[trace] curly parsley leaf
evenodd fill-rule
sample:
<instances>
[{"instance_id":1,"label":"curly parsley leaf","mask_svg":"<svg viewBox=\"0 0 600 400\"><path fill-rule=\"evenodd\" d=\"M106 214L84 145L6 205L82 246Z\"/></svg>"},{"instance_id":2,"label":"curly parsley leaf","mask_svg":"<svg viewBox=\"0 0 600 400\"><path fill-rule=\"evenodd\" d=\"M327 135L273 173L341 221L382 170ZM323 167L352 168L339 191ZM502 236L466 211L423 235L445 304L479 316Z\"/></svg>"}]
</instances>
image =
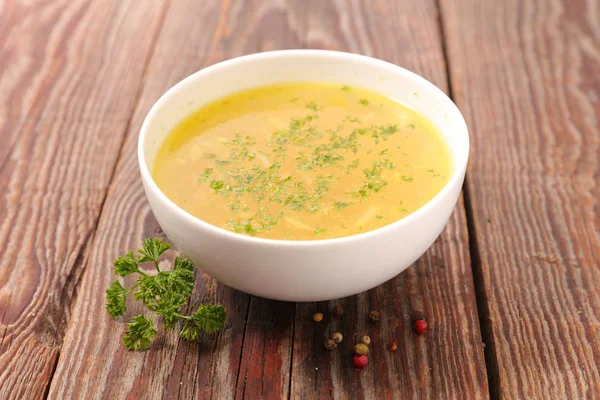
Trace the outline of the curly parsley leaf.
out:
<instances>
[{"instance_id":1,"label":"curly parsley leaf","mask_svg":"<svg viewBox=\"0 0 600 400\"><path fill-rule=\"evenodd\" d=\"M146 238L143 243L143 249L138 250L140 257L138 258L138 262L146 262L150 261L154 262L158 270L158 260L161 255L167 250L171 248L170 244L166 242L159 238Z\"/></svg>"},{"instance_id":2,"label":"curly parsley leaf","mask_svg":"<svg viewBox=\"0 0 600 400\"><path fill-rule=\"evenodd\" d=\"M117 258L114 263L115 270L115 274L122 277L125 277L133 273L139 272L138 262L136 260L132 251L129 251L125 256Z\"/></svg>"},{"instance_id":3,"label":"curly parsley leaf","mask_svg":"<svg viewBox=\"0 0 600 400\"><path fill-rule=\"evenodd\" d=\"M146 350L150 347L151 342L156 335L157 331L153 323L150 319L145 318L143 314L140 314L132 318L131 322L127 324L128 328L123 339L123 343L128 350Z\"/></svg>"},{"instance_id":4,"label":"curly parsley leaf","mask_svg":"<svg viewBox=\"0 0 600 400\"><path fill-rule=\"evenodd\" d=\"M174 267L173 271L171 275L171 287L179 293L186 296L190 296L193 290L194 286L194 267L192 263L189 259L180 257L176 257L174 261Z\"/></svg>"},{"instance_id":5,"label":"curly parsley leaf","mask_svg":"<svg viewBox=\"0 0 600 400\"><path fill-rule=\"evenodd\" d=\"M127 276L133 273L139 273L136 283L128 289L124 288L119 281L113 281L106 290L107 297L106 310L113 317L123 316L126 311L126 298L132 291L134 300L141 301L150 312L163 318L165 329L172 329L182 320L184 324L180 336L187 340L196 340L200 337L202 332L214 332L222 327L226 318L225 308L220 305L201 305L196 313L189 316L182 315L179 310L186 305L194 287L194 266L191 261L183 257L176 257L174 261L173 270L159 270L159 257L170 248L169 244L158 238L144 240L143 249L138 250L140 257L136 260L133 252L128 252L125 256L117 258L114 264L116 274L120 276ZM144 350L148 348L157 331L151 320L141 314L133 318L129 324L123 342L128 350ZM157 270L156 275L149 275L139 269L139 262L153 261Z\"/></svg>"},{"instance_id":6,"label":"curly parsley leaf","mask_svg":"<svg viewBox=\"0 0 600 400\"><path fill-rule=\"evenodd\" d=\"M124 289L120 282L114 280L109 286L106 290L107 297L106 310L113 318L121 316L125 314L126 310L126 302L125 302L128 291Z\"/></svg>"},{"instance_id":7,"label":"curly parsley leaf","mask_svg":"<svg viewBox=\"0 0 600 400\"><path fill-rule=\"evenodd\" d=\"M225 308L221 305L201 305L196 312L187 319L180 333L180 337L189 341L195 341L199 339L203 331L211 333L220 330L223 326L226 320L226 313Z\"/></svg>"}]
</instances>

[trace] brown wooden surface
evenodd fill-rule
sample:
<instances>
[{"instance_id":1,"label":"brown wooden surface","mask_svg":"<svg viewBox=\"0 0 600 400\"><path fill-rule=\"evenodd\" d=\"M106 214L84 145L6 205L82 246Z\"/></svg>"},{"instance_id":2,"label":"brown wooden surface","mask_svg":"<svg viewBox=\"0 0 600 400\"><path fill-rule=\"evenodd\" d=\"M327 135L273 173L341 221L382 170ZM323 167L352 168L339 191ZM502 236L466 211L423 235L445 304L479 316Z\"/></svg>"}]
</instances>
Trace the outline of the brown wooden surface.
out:
<instances>
[{"instance_id":1,"label":"brown wooden surface","mask_svg":"<svg viewBox=\"0 0 600 400\"><path fill-rule=\"evenodd\" d=\"M160 1L147 1L145 7L135 12L132 1L85 2L65 0L49 2L3 2L0 57L0 188L0 398L28 399L42 397L47 390L61 347L88 247L92 240L114 167L133 107L138 97L148 54L152 47L153 32L157 31L163 8Z\"/></svg>"},{"instance_id":2,"label":"brown wooden surface","mask_svg":"<svg viewBox=\"0 0 600 400\"><path fill-rule=\"evenodd\" d=\"M192 302L220 300L231 310L230 324L219 336L206 338L198 345L179 341L175 332L168 333L146 353L137 354L125 351L120 341L124 325L110 320L105 312L103 288L113 279L109 263L127 248L138 246L143 237L153 235L157 228L142 192L136 158L124 155L120 160L100 221L81 285L82 292L89 292L91 297L78 297L50 392L52 399L70 395L80 398L137 396L141 397L220 398L279 398L283 397L304 398L328 396L330 392L339 398L354 393L356 397L416 395L481 397L487 395L487 383L469 262L464 214L460 208L445 234L419 268L403 275L369 294L342 300L346 308L345 327L340 326L348 338L339 352L327 354L321 344L328 329L326 322L315 327L310 310L315 304L294 305L250 297L213 282L206 277L203 281L205 288ZM372 54L408 65L445 87L445 70L434 2L418 5L397 14L407 23L414 12L421 17L422 36L401 52L393 46L373 51L374 36L411 35L410 25L380 24L392 3L377 2L378 12L367 19L349 3L336 4L316 2L303 6L298 2L284 8L276 2L212 3L213 7L192 10L191 3L177 1L170 6L149 67L146 86L135 114L122 154L135 154L137 134L143 118L154 101L173 84L192 72L224 58L267 49L305 47L321 47L343 49ZM351 365L351 351L357 326L374 337L373 367L360 374ZM426 341L413 335L407 327L413 307L424 307L434 327ZM381 340L376 340L377 332L368 332L364 322L370 306L377 306L391 321L381 321ZM400 350L393 356L384 347L393 336L400 340ZM91 324L90 317L97 318L101 329ZM362 44L355 40L359 34L365 37ZM173 43L187 43L185 47L173 47ZM340 23L347 18L350 25Z\"/></svg>"},{"instance_id":3,"label":"brown wooden surface","mask_svg":"<svg viewBox=\"0 0 600 400\"><path fill-rule=\"evenodd\" d=\"M491 1L441 0L454 98L471 128L473 147L467 181L470 214L476 241L478 279L485 316L483 320L488 348L492 393L502 398L600 398L600 42L600 1Z\"/></svg>"},{"instance_id":4,"label":"brown wooden surface","mask_svg":"<svg viewBox=\"0 0 600 400\"><path fill-rule=\"evenodd\" d=\"M189 398L365 398L600 398L600 343L599 324L600 206L600 4L597 0L553 1L400 0L148 0L0 1L0 315L0 399ZM466 204L461 201L441 237L413 268L369 292L330 302L293 304L260 299L222 286L198 270L190 310L205 301L221 301L229 311L228 325L218 334L204 336L198 344L179 341L176 332L162 331L148 352L126 352L121 342L125 320L142 310L132 304L124 320L110 320L104 309L104 290L112 278L112 260L148 237L162 235L142 191L136 157L137 132L148 110L166 89L194 71L227 58L260 51L302 47L342 50L375 56L409 68L449 91L465 115L472 135L472 156L467 181ZM369 367L362 371L352 368L352 346L365 333L373 338ZM410 331L412 314L421 309L428 316L431 328L425 337ZM323 338L336 329L344 334L344 342L333 353L323 350ZM368 323L366 315L374 308L383 314L379 324ZM311 314L323 311L326 320L315 325ZM399 349L391 354L385 347L395 338ZM337 319L330 311L338 304L345 312Z\"/></svg>"}]
</instances>

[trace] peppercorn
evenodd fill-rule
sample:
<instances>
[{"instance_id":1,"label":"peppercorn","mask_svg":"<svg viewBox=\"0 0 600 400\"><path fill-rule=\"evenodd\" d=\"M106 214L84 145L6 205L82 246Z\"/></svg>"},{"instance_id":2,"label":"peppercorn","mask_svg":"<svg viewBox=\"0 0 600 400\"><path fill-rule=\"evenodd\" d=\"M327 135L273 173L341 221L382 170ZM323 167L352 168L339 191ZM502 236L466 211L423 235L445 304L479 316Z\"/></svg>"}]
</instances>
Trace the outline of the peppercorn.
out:
<instances>
[{"instance_id":1,"label":"peppercorn","mask_svg":"<svg viewBox=\"0 0 600 400\"><path fill-rule=\"evenodd\" d=\"M369 314L369 320L372 322L377 322L379 319L380 315L378 311L371 311Z\"/></svg>"},{"instance_id":2,"label":"peppercorn","mask_svg":"<svg viewBox=\"0 0 600 400\"><path fill-rule=\"evenodd\" d=\"M414 329L416 333L421 334L425 333L427 331L428 327L428 325L426 321L424 320L416 320L414 323Z\"/></svg>"},{"instance_id":3,"label":"peppercorn","mask_svg":"<svg viewBox=\"0 0 600 400\"><path fill-rule=\"evenodd\" d=\"M353 358L353 360L355 367L361 369L368 365L368 357L365 355L355 355Z\"/></svg>"},{"instance_id":4,"label":"peppercorn","mask_svg":"<svg viewBox=\"0 0 600 400\"><path fill-rule=\"evenodd\" d=\"M371 341L370 337L366 335L365 335L361 338L361 342L366 345L370 345Z\"/></svg>"},{"instance_id":5,"label":"peppercorn","mask_svg":"<svg viewBox=\"0 0 600 400\"><path fill-rule=\"evenodd\" d=\"M313 316L313 320L316 322L321 322L323 319L323 314L321 313L315 313Z\"/></svg>"},{"instance_id":6,"label":"peppercorn","mask_svg":"<svg viewBox=\"0 0 600 400\"><path fill-rule=\"evenodd\" d=\"M342 342L343 338L342 334L338 332L335 332L331 334L330 339L334 340L336 344L337 343L338 344Z\"/></svg>"},{"instance_id":7,"label":"peppercorn","mask_svg":"<svg viewBox=\"0 0 600 400\"><path fill-rule=\"evenodd\" d=\"M397 342L398 341L394 340L388 345L388 350L391 352L393 352L397 350Z\"/></svg>"},{"instance_id":8,"label":"peppercorn","mask_svg":"<svg viewBox=\"0 0 600 400\"><path fill-rule=\"evenodd\" d=\"M334 350L336 347L337 349L337 344L335 340L333 339L326 339L324 342L324 347L329 350Z\"/></svg>"},{"instance_id":9,"label":"peppercorn","mask_svg":"<svg viewBox=\"0 0 600 400\"><path fill-rule=\"evenodd\" d=\"M338 318L342 316L344 311L343 312L343 308L340 305L336 305L332 310L333 315Z\"/></svg>"},{"instance_id":10,"label":"peppercorn","mask_svg":"<svg viewBox=\"0 0 600 400\"><path fill-rule=\"evenodd\" d=\"M367 345L363 343L358 343L360 344L355 345L354 350L355 353L361 355L365 355L369 353L369 349Z\"/></svg>"}]
</instances>

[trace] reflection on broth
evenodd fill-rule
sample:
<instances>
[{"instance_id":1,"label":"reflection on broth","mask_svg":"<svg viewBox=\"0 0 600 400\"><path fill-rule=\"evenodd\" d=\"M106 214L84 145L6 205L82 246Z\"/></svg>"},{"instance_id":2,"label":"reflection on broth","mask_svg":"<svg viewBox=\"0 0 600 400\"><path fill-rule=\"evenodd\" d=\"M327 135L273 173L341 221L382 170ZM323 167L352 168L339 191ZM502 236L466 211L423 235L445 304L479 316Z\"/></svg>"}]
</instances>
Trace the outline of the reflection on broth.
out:
<instances>
[{"instance_id":1,"label":"reflection on broth","mask_svg":"<svg viewBox=\"0 0 600 400\"><path fill-rule=\"evenodd\" d=\"M295 83L261 87L230 95L197 110L172 130L159 150L153 172L154 181L168 197L189 213L213 225L235 232L265 238L295 240L309 240L342 237L372 230L396 221L412 213L433 198L448 181L453 169L449 149L435 126L413 110L391 99L375 93L347 86L318 83Z\"/></svg>"}]
</instances>

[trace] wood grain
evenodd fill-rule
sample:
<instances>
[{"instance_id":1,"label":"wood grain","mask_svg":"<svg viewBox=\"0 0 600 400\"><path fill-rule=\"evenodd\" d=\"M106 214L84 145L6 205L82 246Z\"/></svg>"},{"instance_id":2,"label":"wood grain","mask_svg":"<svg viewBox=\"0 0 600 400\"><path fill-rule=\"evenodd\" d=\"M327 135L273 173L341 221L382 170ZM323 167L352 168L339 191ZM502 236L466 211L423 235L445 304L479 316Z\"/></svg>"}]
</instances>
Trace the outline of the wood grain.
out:
<instances>
[{"instance_id":1,"label":"wood grain","mask_svg":"<svg viewBox=\"0 0 600 400\"><path fill-rule=\"evenodd\" d=\"M488 396L487 382L469 258L465 218L461 202L441 237L416 265L392 280L366 293L337 301L317 304L297 304L291 390L291 398L389 398L484 398ZM334 2L310 1L307 46L351 51L375 56L399 64L424 76L446 90L446 77L435 1L399 2L394 1ZM370 366L361 372L352 365L352 348L365 333L373 339ZM432 328L425 338L411 333L412 315L417 310L424 311ZM336 329L347 338L334 352L326 352L323 347L323 340ZM366 319L370 310L378 310L383 317L379 324L370 324ZM317 310L325 314L326 321L315 327L310 317ZM338 319L331 317L331 309L339 304L344 310L344 316ZM393 354L386 347L393 339L398 342L398 350Z\"/></svg>"},{"instance_id":2,"label":"wood grain","mask_svg":"<svg viewBox=\"0 0 600 400\"><path fill-rule=\"evenodd\" d=\"M479 2L464 0L442 0L443 19L447 41L454 98L468 120L473 138L472 158L467 180L469 205L478 252L479 285L484 295L484 323L493 394L500 398L600 398L600 168L600 1L529 1Z\"/></svg>"},{"instance_id":3,"label":"wood grain","mask_svg":"<svg viewBox=\"0 0 600 400\"><path fill-rule=\"evenodd\" d=\"M460 246L465 245L464 215L456 212L449 228L431 250L412 267L397 277L370 291L354 297L316 304L297 304L293 359L292 398L461 398L488 398L487 382L477 319L469 315L473 295L472 282L469 278L468 255ZM361 372L352 365L353 348L364 334L372 339L369 366ZM412 332L413 317L420 311L426 315L430 328L426 336L418 336ZM323 340L336 331L344 334L344 342L332 353L323 349ZM324 312L325 322L315 327L311 320L313 312ZM374 310L383 316L377 324L368 321L368 313ZM343 316L337 319L331 311L337 306L343 308ZM389 352L388 347L394 339L399 347L394 353Z\"/></svg>"},{"instance_id":4,"label":"wood grain","mask_svg":"<svg viewBox=\"0 0 600 400\"><path fill-rule=\"evenodd\" d=\"M90 251L85 260L86 269L78 290L87 295L77 297L48 397L53 398L266 398L291 398L336 397L371 398L434 397L485 398L488 392L469 261L464 212L461 203L442 237L419 265L369 293L340 300L347 312L342 320L315 325L311 318L315 309L328 310L333 304L295 304L274 302L245 295L218 284L199 272L198 285L189 307L204 301L220 301L229 309L229 323L219 335L208 335L195 345L179 341L175 332L159 332L160 338L147 353L126 352L121 344L124 322L110 320L104 309L104 289L113 278L110 266L116 256L139 245L144 237L161 234L143 196L135 154L137 133L145 114L157 98L174 83L202 67L226 58L258 51L284 48L313 47L354 51L378 56L419 71L444 89L446 76L434 1L422 3L383 1L368 2L340 1L207 1L197 8L192 0L171 3L149 67L145 86L130 127ZM349 351L356 335L366 331L378 340L373 344L372 369L360 372L352 369ZM433 328L427 337L415 337L409 329L411 312L417 308L426 311ZM325 334L333 328L343 330L347 339L336 353L325 353L321 345ZM375 306L387 317L377 326L366 325L365 312ZM397 337L401 349L392 355L383 350L387 341ZM133 307L127 317L141 311Z\"/></svg>"},{"instance_id":5,"label":"wood grain","mask_svg":"<svg viewBox=\"0 0 600 400\"><path fill-rule=\"evenodd\" d=\"M37 4L35 13L34 6L15 1L0 3L0 77L0 166L4 163L17 138L23 129L28 116L35 116L45 104L39 100L44 98L40 91L52 66L52 57L60 53L60 40L54 40L44 46L38 44L47 41L49 32L53 32L55 38L63 38L78 7L75 3L60 2L56 8L46 4ZM36 28L31 28L34 21Z\"/></svg>"},{"instance_id":6,"label":"wood grain","mask_svg":"<svg viewBox=\"0 0 600 400\"><path fill-rule=\"evenodd\" d=\"M189 305L205 302L222 302L229 312L228 325L217 335L207 335L198 344L180 341L175 331L159 332L160 338L147 353L127 352L120 341L125 327L123 321L112 321L106 313L104 289L114 277L110 266L116 257L129 249L138 247L143 238L162 233L152 215L142 190L136 156L137 135L144 117L155 101L171 86L195 71L226 58L258 51L265 46L298 46L291 37L295 34L283 35L281 30L269 30L264 25L288 27L287 15L279 2L248 2L208 1L198 8L195 1L174 1L168 12L149 67L147 82L134 116L99 224L88 262L89 269L83 277L80 289L88 294L75 304L72 318L49 394L50 398L145 398L150 399L173 398L225 399L243 395L245 386L252 388L264 378L272 383L263 386L287 394L288 376L281 377L279 368L271 373L271 363L262 370L257 368L250 350L242 357L242 344L255 351L281 352L280 362L289 374L290 343L293 313L286 312L286 305L267 308L251 306L249 296L217 283L201 273L197 278L198 287ZM270 335L257 335L265 326L269 326ZM141 308L132 308L125 319L140 312ZM259 304L265 300L255 298L251 304ZM238 378L238 370L245 376ZM93 370L88 365L98 365Z\"/></svg>"},{"instance_id":7,"label":"wood grain","mask_svg":"<svg viewBox=\"0 0 600 400\"><path fill-rule=\"evenodd\" d=\"M0 134L0 250L2 254L0 261L0 398L41 398L49 384L66 328L71 304L87 253L88 240L92 237L142 77L154 30L158 27L162 6L160 1L147 2L147 7L131 16L133 3L129 1L84 2L80 1L57 1L53 2L3 3L0 67Z\"/></svg>"}]
</instances>

